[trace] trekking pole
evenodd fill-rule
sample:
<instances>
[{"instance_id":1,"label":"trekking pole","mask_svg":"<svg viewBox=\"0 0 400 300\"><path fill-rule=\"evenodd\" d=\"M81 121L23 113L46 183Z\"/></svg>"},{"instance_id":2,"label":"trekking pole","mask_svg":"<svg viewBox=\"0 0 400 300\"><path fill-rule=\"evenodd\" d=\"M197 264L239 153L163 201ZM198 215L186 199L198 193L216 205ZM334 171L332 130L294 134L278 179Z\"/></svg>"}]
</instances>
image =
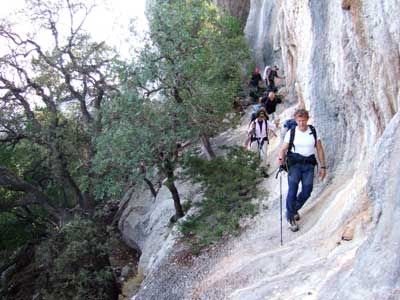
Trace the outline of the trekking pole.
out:
<instances>
[{"instance_id":1,"label":"trekking pole","mask_svg":"<svg viewBox=\"0 0 400 300\"><path fill-rule=\"evenodd\" d=\"M276 180L279 174L280 180L280 241L281 247L283 244L283 233L282 216L282 173L283 169L280 167L276 175Z\"/></svg>"}]
</instances>

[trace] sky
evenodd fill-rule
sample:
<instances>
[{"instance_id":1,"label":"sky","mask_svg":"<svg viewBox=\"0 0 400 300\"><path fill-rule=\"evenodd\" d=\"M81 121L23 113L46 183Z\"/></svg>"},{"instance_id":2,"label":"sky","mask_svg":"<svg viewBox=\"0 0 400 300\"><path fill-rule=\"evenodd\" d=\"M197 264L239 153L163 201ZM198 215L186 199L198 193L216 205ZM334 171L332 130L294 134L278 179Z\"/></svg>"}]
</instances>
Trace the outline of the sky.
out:
<instances>
[{"instance_id":1,"label":"sky","mask_svg":"<svg viewBox=\"0 0 400 300\"><path fill-rule=\"evenodd\" d=\"M138 35L137 39L140 41L143 37L148 27L144 13L146 0L103 0L106 4L97 7L89 17L86 28L95 40L105 41L110 45L117 47L123 56L128 55L129 50L126 45L137 47L141 44L137 41L132 43L132 36L129 32L130 23L130 19L135 18L137 26L135 27ZM5 17L17 10L23 8L25 1L23 0L13 0L11 1L2 1L0 13L0 18ZM96 3L101 3L101 1L96 1ZM128 38L130 42L127 43Z\"/></svg>"}]
</instances>

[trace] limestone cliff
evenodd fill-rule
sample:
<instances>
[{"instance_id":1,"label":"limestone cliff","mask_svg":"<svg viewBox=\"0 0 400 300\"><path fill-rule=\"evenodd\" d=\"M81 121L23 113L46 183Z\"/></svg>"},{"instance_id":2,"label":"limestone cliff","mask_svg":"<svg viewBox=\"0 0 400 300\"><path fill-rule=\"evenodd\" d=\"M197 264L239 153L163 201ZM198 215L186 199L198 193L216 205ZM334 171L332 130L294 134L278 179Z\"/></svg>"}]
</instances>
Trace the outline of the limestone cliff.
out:
<instances>
[{"instance_id":1,"label":"limestone cliff","mask_svg":"<svg viewBox=\"0 0 400 300\"><path fill-rule=\"evenodd\" d=\"M224 8L225 9L232 15L236 17L244 24L246 23L248 17L250 6L250 0L238 0L234 1L228 0L213 0L214 3L220 7Z\"/></svg>"},{"instance_id":2,"label":"limestone cliff","mask_svg":"<svg viewBox=\"0 0 400 300\"><path fill-rule=\"evenodd\" d=\"M255 219L250 221L244 234L217 251L205 254L193 261L180 263L177 255L161 259L160 268L150 271L136 299L339 299L400 299L400 256L399 251L400 195L399 191L400 119L399 112L400 88L400 2L395 0L251 0L245 32L258 66L263 67L268 64L279 64L285 76L288 99L283 110L279 111L281 118L287 117L295 105L304 105L311 111L313 123L317 128L325 147L330 177L324 182L318 182L311 198L302 212L301 230L295 234L284 230L284 247L279 245L279 185L273 177L263 182L263 187L270 192L264 204L269 206ZM245 126L228 133L239 139L244 138ZM270 147L272 164L278 142L274 140ZM218 1L229 7L238 1ZM283 180L283 195L286 184Z\"/></svg>"}]
</instances>

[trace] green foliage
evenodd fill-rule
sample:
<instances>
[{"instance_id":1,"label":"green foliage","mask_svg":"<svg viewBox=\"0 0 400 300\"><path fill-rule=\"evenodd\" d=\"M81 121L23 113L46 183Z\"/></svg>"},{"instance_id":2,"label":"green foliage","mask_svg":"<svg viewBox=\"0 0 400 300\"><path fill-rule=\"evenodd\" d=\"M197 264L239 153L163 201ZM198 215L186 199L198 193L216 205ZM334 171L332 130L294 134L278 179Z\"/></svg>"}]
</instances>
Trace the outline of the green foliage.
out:
<instances>
[{"instance_id":1,"label":"green foliage","mask_svg":"<svg viewBox=\"0 0 400 300\"><path fill-rule=\"evenodd\" d=\"M33 144L23 140L15 146L8 146L0 143L0 165L6 167L14 172L19 176L25 176L29 179L33 179L33 176L38 173L36 171L35 174L31 174L27 171L34 169L34 166L43 159L46 155L46 153L42 147Z\"/></svg>"},{"instance_id":2,"label":"green foliage","mask_svg":"<svg viewBox=\"0 0 400 300\"><path fill-rule=\"evenodd\" d=\"M29 230L29 224L27 224L21 220L17 218L14 214L7 212L3 213L0 213L0 251L11 249L15 249L23 244L27 241L32 238L32 231Z\"/></svg>"},{"instance_id":3,"label":"green foliage","mask_svg":"<svg viewBox=\"0 0 400 300\"><path fill-rule=\"evenodd\" d=\"M199 211L195 214L189 217L179 225L180 230L184 236L191 244L194 251L198 251L205 246L216 243L222 237L239 232L239 219L246 216L253 216L256 212L256 205L250 201L257 195L257 185L260 179L259 162L258 158L252 153L245 150L241 147L233 147L229 151L226 157L218 157L210 161L204 160L195 156L189 156L186 160L187 168L184 173L190 178L197 182L201 182L205 190L203 201L199 205Z\"/></svg>"},{"instance_id":4,"label":"green foliage","mask_svg":"<svg viewBox=\"0 0 400 300\"><path fill-rule=\"evenodd\" d=\"M96 194L98 198L106 196L120 197L127 182L140 182L139 178L143 175L138 172L138 166L142 161L148 168L155 167L162 174L165 168L159 154L163 153L164 161L168 161L169 169L174 170L177 163L176 150L178 144L191 140L195 141L203 134L210 136L230 125L222 122L227 113L231 111L233 99L237 92L240 80L241 64L250 57L238 20L221 13L207 1L166 1L155 4L150 10L151 39L155 47L148 45L130 69L120 72L125 75L122 87L122 95L103 106L103 132L96 140L96 156L93 169L102 180L97 183Z\"/></svg>"},{"instance_id":5,"label":"green foliage","mask_svg":"<svg viewBox=\"0 0 400 300\"><path fill-rule=\"evenodd\" d=\"M21 173L18 166L12 170L44 193L57 208L70 208L79 205L81 209L87 210L95 205L91 167L94 150L93 139L101 130L101 105L118 92L118 76L117 67L121 66L117 53L104 42L95 42L84 29L86 20L91 13L95 3L78 0L67 1L62 0L50 1L27 0L26 6L15 15L27 22L27 26L21 27L15 26L11 16L1 21L0 38L2 44L7 44L8 53L2 57L0 82L4 88L0 102L2 109L0 113L0 128L2 132L2 141L15 145L23 143L30 144L29 148L40 151L27 152L27 156L32 158L34 168L26 168L28 172ZM45 42L40 36L46 36Z\"/></svg>"},{"instance_id":6,"label":"green foliage","mask_svg":"<svg viewBox=\"0 0 400 300\"><path fill-rule=\"evenodd\" d=\"M59 234L41 245L37 253L36 259L38 264L43 266L45 271L39 280L43 280L40 284L43 288L44 299L105 299L114 299L116 290L114 285L115 281L113 273L109 265L108 250L105 234L99 230L91 220L76 219L64 226Z\"/></svg>"},{"instance_id":7,"label":"green foliage","mask_svg":"<svg viewBox=\"0 0 400 300\"><path fill-rule=\"evenodd\" d=\"M190 139L190 132L182 126L177 126L175 117L178 112L169 107L167 103L156 103L141 99L135 92L130 93L126 92L105 107L104 112L104 132L96 139L97 151L93 169L97 174L101 174L102 179L97 186L97 197L109 196L120 197L126 182L135 181L143 175L139 171L139 165L142 161L149 167L157 166L159 171L163 172L163 161L160 156L161 152L166 159L174 164L177 143Z\"/></svg>"},{"instance_id":8,"label":"green foliage","mask_svg":"<svg viewBox=\"0 0 400 300\"><path fill-rule=\"evenodd\" d=\"M238 91L241 78L241 66L249 60L249 51L238 21L234 18L218 11L218 9L208 1L180 1L159 2L150 9L151 36L156 48L146 48L143 52L138 67L139 81L147 84L152 83L159 87L162 95L168 100L173 102L180 107L180 116L186 113L193 136L196 137L200 134L206 134L210 136L224 129L221 123L227 112L232 111L232 102Z\"/></svg>"},{"instance_id":9,"label":"green foliage","mask_svg":"<svg viewBox=\"0 0 400 300\"><path fill-rule=\"evenodd\" d=\"M16 206L15 203L25 194L21 192L11 191L0 187L0 250L9 249L15 249L29 240L35 239L42 235L46 231L47 227L45 223L46 216L46 212L38 206L31 206L29 209ZM34 184L41 184L48 193L54 196L57 195L57 188L44 178L48 177L45 164L42 164L46 152L41 148L25 141L23 141L12 147L10 146L0 145L0 165L7 168L28 182Z\"/></svg>"}]
</instances>

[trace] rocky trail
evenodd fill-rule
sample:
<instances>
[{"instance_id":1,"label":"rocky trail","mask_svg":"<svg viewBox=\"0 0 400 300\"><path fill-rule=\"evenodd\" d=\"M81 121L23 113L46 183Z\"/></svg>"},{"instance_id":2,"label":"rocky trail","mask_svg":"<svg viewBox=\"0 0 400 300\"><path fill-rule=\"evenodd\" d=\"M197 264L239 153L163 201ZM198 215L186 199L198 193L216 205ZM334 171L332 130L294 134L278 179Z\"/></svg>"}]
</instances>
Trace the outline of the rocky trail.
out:
<instances>
[{"instance_id":1,"label":"rocky trail","mask_svg":"<svg viewBox=\"0 0 400 300\"><path fill-rule=\"evenodd\" d=\"M371 225L370 207L367 197L362 197L366 182L359 177L351 179L351 174L331 174L325 183L317 181L313 194L301 212L300 231L293 233L288 229L283 215L283 246L280 245L280 193L279 180L273 175L261 182L260 188L264 191L260 205L261 211L258 216L248 222L246 231L237 239L232 240L225 253L197 286L195 294L200 299L219 299L211 296L216 292L225 299L267 299L286 299L316 299L321 289L329 283L330 277L343 268L352 264L356 250L365 239L367 230ZM279 145L278 138L271 140L269 156L271 170L276 167L276 152ZM231 135L244 141L247 116L241 126ZM287 189L287 175L282 173L283 214ZM347 181L347 190L343 187Z\"/></svg>"},{"instance_id":2,"label":"rocky trail","mask_svg":"<svg viewBox=\"0 0 400 300\"><path fill-rule=\"evenodd\" d=\"M357 250L365 240L367 231L371 229L371 208L365 192L366 174L352 178L352 174L338 171L323 182L317 180L312 196L301 211L300 231L295 233L289 231L283 215L283 246L280 245L280 189L279 178L275 179L276 157L280 142L278 138L272 138L269 149L270 177L263 180L259 187L261 191L259 199L260 212L256 217L243 221L243 231L239 237L234 237L197 257L190 257L186 262L182 257L186 251L178 246L164 259L170 263L161 263L162 267L151 275L145 282L155 294L139 293L136 299L247 299L251 300L264 299L320 299L320 293L326 289L338 272L351 268ZM243 118L240 126L223 133L213 140L214 146L223 145L240 145L244 143L250 112L249 108ZM287 187L287 174L282 172L282 202L284 215ZM159 289L163 293L159 294L152 288L165 285L167 290ZM282 116L288 114L283 111Z\"/></svg>"}]
</instances>

